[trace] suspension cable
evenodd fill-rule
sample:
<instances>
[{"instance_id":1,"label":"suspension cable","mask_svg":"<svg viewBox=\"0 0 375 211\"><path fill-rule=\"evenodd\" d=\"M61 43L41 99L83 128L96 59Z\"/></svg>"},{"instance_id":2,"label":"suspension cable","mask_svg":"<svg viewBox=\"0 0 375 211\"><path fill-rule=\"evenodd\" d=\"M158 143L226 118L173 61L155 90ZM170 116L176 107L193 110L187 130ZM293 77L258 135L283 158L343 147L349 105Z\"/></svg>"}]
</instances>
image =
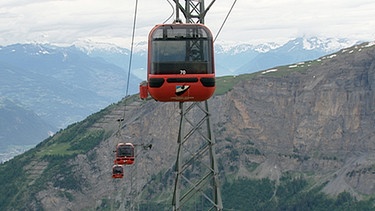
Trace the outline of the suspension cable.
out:
<instances>
[{"instance_id":1,"label":"suspension cable","mask_svg":"<svg viewBox=\"0 0 375 211\"><path fill-rule=\"evenodd\" d=\"M235 0L232 5L225 18L219 30L214 39L214 43L215 42L223 27L227 20L229 16L237 1L238 0Z\"/></svg>"},{"instance_id":2,"label":"suspension cable","mask_svg":"<svg viewBox=\"0 0 375 211\"><path fill-rule=\"evenodd\" d=\"M128 96L129 88L130 75L131 71L132 62L133 52L134 44L135 32L137 16L138 2L138 0L136 0L135 4L135 8L133 20L132 37L131 42L131 46L129 62L128 70L127 81L126 92L126 96Z\"/></svg>"},{"instance_id":3,"label":"suspension cable","mask_svg":"<svg viewBox=\"0 0 375 211\"><path fill-rule=\"evenodd\" d=\"M125 97L123 114L122 118L118 119L119 123L119 127L117 132L120 137L122 137L121 132L121 130L123 126L123 122L125 121L126 105L126 99L129 95L129 89L131 70L132 64L132 60L134 48L135 31L136 27L137 14L138 6L138 0L136 0L135 3L134 15L133 19L132 36L131 41L131 45L129 61L127 76L126 88Z\"/></svg>"},{"instance_id":4,"label":"suspension cable","mask_svg":"<svg viewBox=\"0 0 375 211\"><path fill-rule=\"evenodd\" d=\"M175 13L175 10L172 3L171 4L170 0L167 0L167 1L172 8L172 14L162 23L164 24L169 20L172 18Z\"/></svg>"}]
</instances>

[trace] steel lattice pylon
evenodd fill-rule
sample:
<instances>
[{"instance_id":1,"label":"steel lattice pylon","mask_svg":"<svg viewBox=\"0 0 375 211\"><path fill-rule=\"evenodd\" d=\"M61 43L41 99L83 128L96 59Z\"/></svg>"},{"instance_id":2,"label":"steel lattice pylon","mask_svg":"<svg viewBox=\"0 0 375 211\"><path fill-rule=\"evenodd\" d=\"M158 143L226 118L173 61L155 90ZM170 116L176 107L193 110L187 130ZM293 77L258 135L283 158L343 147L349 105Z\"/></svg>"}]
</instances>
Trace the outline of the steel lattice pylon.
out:
<instances>
[{"instance_id":1,"label":"steel lattice pylon","mask_svg":"<svg viewBox=\"0 0 375 211\"><path fill-rule=\"evenodd\" d=\"M223 208L218 177L218 170L214 146L215 146L215 141L211 124L208 102L196 102L192 103L188 106L181 102L180 104L180 126L178 140L178 153L176 163L176 175L174 192L172 205L174 210L184 210L181 208L185 206L191 208L195 206L195 210L222 210ZM197 201L201 201L202 204L196 205Z\"/></svg>"},{"instance_id":2,"label":"steel lattice pylon","mask_svg":"<svg viewBox=\"0 0 375 211\"><path fill-rule=\"evenodd\" d=\"M192 102L188 103L180 102L180 120L178 140L178 149L175 167L176 176L175 180L173 200L172 202L173 210L186 210L190 208L192 210L222 210L223 207L218 176L218 169L215 151L215 142L213 130L211 125L208 101L202 102ZM181 5L178 0L173 0L176 4L176 22L182 22L179 17L179 11L183 13L187 23L199 23L204 24L204 18L208 10L216 0L212 0L208 7L205 9L204 0L185 0L185 5ZM192 42L188 47L187 52L194 48L202 49L201 44ZM198 201L202 203L197 205Z\"/></svg>"}]
</instances>

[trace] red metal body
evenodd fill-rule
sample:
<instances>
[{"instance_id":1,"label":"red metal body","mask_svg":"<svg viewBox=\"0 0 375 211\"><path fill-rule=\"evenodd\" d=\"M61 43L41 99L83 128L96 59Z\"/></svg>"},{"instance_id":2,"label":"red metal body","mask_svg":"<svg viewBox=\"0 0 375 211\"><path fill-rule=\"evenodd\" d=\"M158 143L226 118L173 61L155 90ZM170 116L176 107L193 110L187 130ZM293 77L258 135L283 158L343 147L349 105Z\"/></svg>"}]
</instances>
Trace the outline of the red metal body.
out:
<instances>
[{"instance_id":1,"label":"red metal body","mask_svg":"<svg viewBox=\"0 0 375 211\"><path fill-rule=\"evenodd\" d=\"M175 101L179 102L190 101L203 101L209 99L213 94L215 90L215 72L214 61L213 40L212 35L208 28L201 24L164 24L156 25L150 32L148 42L148 92L155 100L164 102Z\"/></svg>"},{"instance_id":2,"label":"red metal body","mask_svg":"<svg viewBox=\"0 0 375 211\"><path fill-rule=\"evenodd\" d=\"M116 156L114 162L115 164L122 165L130 165L134 163L134 145L130 143L119 143L116 147Z\"/></svg>"},{"instance_id":3,"label":"red metal body","mask_svg":"<svg viewBox=\"0 0 375 211\"><path fill-rule=\"evenodd\" d=\"M119 165L113 165L112 170L112 178L116 178L115 179L119 178L123 178L124 174L123 166Z\"/></svg>"},{"instance_id":4,"label":"red metal body","mask_svg":"<svg viewBox=\"0 0 375 211\"><path fill-rule=\"evenodd\" d=\"M148 87L147 82L142 83L144 82L142 82L139 87L140 93L140 98L142 99L146 99L148 96Z\"/></svg>"}]
</instances>

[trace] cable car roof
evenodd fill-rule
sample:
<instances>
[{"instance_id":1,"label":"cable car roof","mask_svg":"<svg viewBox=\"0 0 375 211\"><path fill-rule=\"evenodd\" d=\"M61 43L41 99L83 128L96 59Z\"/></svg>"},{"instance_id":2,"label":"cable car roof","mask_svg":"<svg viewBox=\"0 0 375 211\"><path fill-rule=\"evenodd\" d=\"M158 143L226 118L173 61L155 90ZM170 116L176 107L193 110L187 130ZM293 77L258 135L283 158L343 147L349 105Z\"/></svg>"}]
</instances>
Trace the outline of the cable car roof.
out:
<instances>
[{"instance_id":1,"label":"cable car roof","mask_svg":"<svg viewBox=\"0 0 375 211\"><path fill-rule=\"evenodd\" d=\"M162 25L157 25L151 30L150 35L152 40L176 40L197 39L212 39L212 35L209 29L205 26L201 24L160 24Z\"/></svg>"}]
</instances>

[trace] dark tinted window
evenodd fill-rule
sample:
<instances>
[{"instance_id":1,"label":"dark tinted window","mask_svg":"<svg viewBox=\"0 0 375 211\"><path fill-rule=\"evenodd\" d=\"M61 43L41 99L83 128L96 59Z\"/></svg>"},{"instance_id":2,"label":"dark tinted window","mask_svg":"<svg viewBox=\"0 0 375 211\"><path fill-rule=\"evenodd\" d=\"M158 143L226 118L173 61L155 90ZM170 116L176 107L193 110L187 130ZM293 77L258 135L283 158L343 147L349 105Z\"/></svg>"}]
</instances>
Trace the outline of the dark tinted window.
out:
<instances>
[{"instance_id":1,"label":"dark tinted window","mask_svg":"<svg viewBox=\"0 0 375 211\"><path fill-rule=\"evenodd\" d=\"M190 26L184 25L181 26L165 25L156 29L152 35L152 42L151 49L152 47L151 72L153 74L187 74L208 73L212 73L212 36L205 28L194 25Z\"/></svg>"},{"instance_id":2,"label":"dark tinted window","mask_svg":"<svg viewBox=\"0 0 375 211\"><path fill-rule=\"evenodd\" d=\"M133 156L134 153L133 148L133 147L126 145L122 145L124 146L119 146L117 150L117 155L122 157L123 156Z\"/></svg>"}]
</instances>

